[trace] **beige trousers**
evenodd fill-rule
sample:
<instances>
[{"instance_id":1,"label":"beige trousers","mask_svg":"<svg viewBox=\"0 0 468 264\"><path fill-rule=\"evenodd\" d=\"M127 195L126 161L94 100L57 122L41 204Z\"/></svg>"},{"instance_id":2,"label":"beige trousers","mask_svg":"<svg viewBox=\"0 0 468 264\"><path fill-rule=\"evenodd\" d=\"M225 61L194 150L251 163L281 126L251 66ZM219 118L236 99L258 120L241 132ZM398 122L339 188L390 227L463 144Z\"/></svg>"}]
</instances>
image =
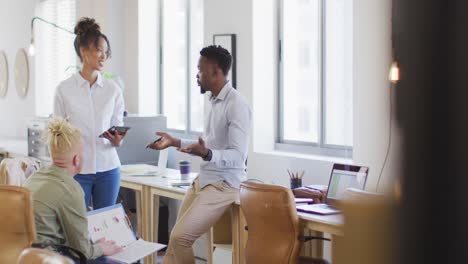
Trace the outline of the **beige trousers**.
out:
<instances>
[{"instance_id":1,"label":"beige trousers","mask_svg":"<svg viewBox=\"0 0 468 264\"><path fill-rule=\"evenodd\" d=\"M194 264L195 260L192 246L196 239L208 231L220 218L228 207L239 198L239 190L231 187L226 183L222 181L208 185L200 190L198 179L196 179L186 194L179 211L176 223L171 233L168 247L162 264Z\"/></svg>"}]
</instances>

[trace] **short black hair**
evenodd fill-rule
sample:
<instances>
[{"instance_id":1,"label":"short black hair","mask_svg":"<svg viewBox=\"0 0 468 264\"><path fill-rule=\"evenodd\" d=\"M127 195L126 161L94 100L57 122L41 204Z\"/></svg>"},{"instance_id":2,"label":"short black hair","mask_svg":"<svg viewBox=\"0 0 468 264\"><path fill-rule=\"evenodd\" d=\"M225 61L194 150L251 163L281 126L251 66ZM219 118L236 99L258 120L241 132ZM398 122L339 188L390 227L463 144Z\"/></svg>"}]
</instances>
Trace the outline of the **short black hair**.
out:
<instances>
[{"instance_id":1,"label":"short black hair","mask_svg":"<svg viewBox=\"0 0 468 264\"><path fill-rule=\"evenodd\" d=\"M227 76L232 64L232 57L230 53L224 48L221 46L211 45L204 48L200 51L200 55L206 58L211 61L215 62L221 69L224 75Z\"/></svg>"},{"instance_id":2,"label":"short black hair","mask_svg":"<svg viewBox=\"0 0 468 264\"><path fill-rule=\"evenodd\" d=\"M106 52L107 59L111 57L111 49L109 41L107 37L101 32L99 24L96 23L95 19L86 17L82 17L77 23L75 27L74 32L76 36L74 43L75 50L77 54L81 61L83 61L80 51L80 47L88 48L92 43L96 47L98 47L99 39L101 37L106 41L108 48Z\"/></svg>"}]
</instances>

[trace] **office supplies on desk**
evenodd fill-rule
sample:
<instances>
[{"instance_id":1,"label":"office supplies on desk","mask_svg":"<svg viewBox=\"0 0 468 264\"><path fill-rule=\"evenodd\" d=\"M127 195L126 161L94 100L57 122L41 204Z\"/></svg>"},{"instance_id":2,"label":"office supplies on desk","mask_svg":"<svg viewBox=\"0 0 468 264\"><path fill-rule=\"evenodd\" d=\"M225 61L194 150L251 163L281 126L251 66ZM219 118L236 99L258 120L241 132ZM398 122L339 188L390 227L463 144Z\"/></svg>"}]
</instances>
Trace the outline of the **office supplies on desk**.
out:
<instances>
[{"instance_id":1,"label":"office supplies on desk","mask_svg":"<svg viewBox=\"0 0 468 264\"><path fill-rule=\"evenodd\" d=\"M290 178L290 183L291 189L295 189L301 187L302 187L302 178L304 174L304 171L300 172L293 173L288 170L287 171Z\"/></svg>"},{"instance_id":2,"label":"office supplies on desk","mask_svg":"<svg viewBox=\"0 0 468 264\"><path fill-rule=\"evenodd\" d=\"M326 193L326 192L328 188L328 186L326 185L306 185L308 186L303 186L306 188L319 191L325 193Z\"/></svg>"},{"instance_id":3,"label":"office supplies on desk","mask_svg":"<svg viewBox=\"0 0 468 264\"><path fill-rule=\"evenodd\" d=\"M163 170L156 166L145 164L134 164L130 165L122 165L121 170L122 173L131 176L159 176L162 174Z\"/></svg>"},{"instance_id":4,"label":"office supplies on desk","mask_svg":"<svg viewBox=\"0 0 468 264\"><path fill-rule=\"evenodd\" d=\"M125 249L121 252L107 257L106 258L124 263L132 263L166 247L166 245L144 241L135 237L128 220L125 215L123 208L121 204L117 204L115 205L88 212L87 216L89 237L93 243L102 238L109 240L115 241L117 245L121 246Z\"/></svg>"},{"instance_id":5,"label":"office supplies on desk","mask_svg":"<svg viewBox=\"0 0 468 264\"><path fill-rule=\"evenodd\" d=\"M329 182L327 193L325 197L325 203L306 205L298 205L296 210L310 213L314 213L323 215L336 214L340 213L340 211L334 207L340 200L344 199L346 189L351 188L364 189L368 173L369 167L339 164L334 164L332 170Z\"/></svg>"},{"instance_id":6,"label":"office supplies on desk","mask_svg":"<svg viewBox=\"0 0 468 264\"><path fill-rule=\"evenodd\" d=\"M314 199L310 198L296 198L294 199L296 204L302 203L301 204L305 203L305 204L309 203L313 203L314 201Z\"/></svg>"}]
</instances>

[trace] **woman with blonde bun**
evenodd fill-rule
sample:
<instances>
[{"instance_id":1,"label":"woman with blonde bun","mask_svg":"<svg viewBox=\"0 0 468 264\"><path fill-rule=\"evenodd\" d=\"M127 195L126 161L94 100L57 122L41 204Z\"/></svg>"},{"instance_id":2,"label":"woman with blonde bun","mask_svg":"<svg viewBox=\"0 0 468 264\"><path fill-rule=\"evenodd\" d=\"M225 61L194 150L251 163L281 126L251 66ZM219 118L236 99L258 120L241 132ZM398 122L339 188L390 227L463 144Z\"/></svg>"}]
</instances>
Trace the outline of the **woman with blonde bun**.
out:
<instances>
[{"instance_id":1,"label":"woman with blonde bun","mask_svg":"<svg viewBox=\"0 0 468 264\"><path fill-rule=\"evenodd\" d=\"M81 131L84 151L81 171L75 178L84 190L86 205L97 209L115 204L120 186L120 161L115 148L119 146L126 133L116 132L111 133L106 130L112 126L123 126L124 104L122 93L116 83L101 76L105 61L111 56L110 42L102 32L99 25L92 18L81 18L75 26L76 37L74 43L75 50L82 63L80 71L68 79L61 82L57 88L54 103L54 115L66 118ZM103 133L103 137L98 136Z\"/></svg>"},{"instance_id":2,"label":"woman with blonde bun","mask_svg":"<svg viewBox=\"0 0 468 264\"><path fill-rule=\"evenodd\" d=\"M51 154L52 164L44 167L27 179L24 186L32 192L36 229L38 242L67 245L84 253L87 258L92 259L105 255L112 255L123 250L113 242L102 240L93 245L88 238L88 229L84 199L84 193L81 187L73 178L81 169L83 157L83 147L79 130L60 117L50 121L47 128L46 139Z\"/></svg>"}]
</instances>

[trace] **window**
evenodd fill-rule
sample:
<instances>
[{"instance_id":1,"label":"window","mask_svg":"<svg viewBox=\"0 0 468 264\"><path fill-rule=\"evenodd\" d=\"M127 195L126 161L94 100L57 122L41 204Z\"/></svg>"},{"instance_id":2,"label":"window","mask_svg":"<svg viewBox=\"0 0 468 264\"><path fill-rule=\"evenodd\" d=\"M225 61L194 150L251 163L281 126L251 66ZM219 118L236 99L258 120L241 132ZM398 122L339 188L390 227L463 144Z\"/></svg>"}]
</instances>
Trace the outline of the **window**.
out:
<instances>
[{"instance_id":1,"label":"window","mask_svg":"<svg viewBox=\"0 0 468 264\"><path fill-rule=\"evenodd\" d=\"M53 107L53 100L56 88L59 83L70 76L75 70L76 62L77 58L73 47L74 35L54 27L39 20L34 21L36 55L35 56L35 79L36 99L36 114L42 116L47 116L52 113ZM38 5L36 12L37 16L71 31L73 30L76 20L76 5L75 0L41 0Z\"/></svg>"},{"instance_id":2,"label":"window","mask_svg":"<svg viewBox=\"0 0 468 264\"><path fill-rule=\"evenodd\" d=\"M203 102L204 98L199 92L200 90L196 82L197 66L199 56L199 52L203 46L203 0L163 0L161 7L162 12L161 33L161 48L162 52L161 65L161 99L162 113L167 116L168 128L178 130L189 132L203 132Z\"/></svg>"},{"instance_id":3,"label":"window","mask_svg":"<svg viewBox=\"0 0 468 264\"><path fill-rule=\"evenodd\" d=\"M283 0L280 6L280 54L279 129L279 148L285 147L289 148L293 145L307 146L310 151L318 154L341 155L352 148L353 131L352 112L352 1L340 0Z\"/></svg>"}]
</instances>

